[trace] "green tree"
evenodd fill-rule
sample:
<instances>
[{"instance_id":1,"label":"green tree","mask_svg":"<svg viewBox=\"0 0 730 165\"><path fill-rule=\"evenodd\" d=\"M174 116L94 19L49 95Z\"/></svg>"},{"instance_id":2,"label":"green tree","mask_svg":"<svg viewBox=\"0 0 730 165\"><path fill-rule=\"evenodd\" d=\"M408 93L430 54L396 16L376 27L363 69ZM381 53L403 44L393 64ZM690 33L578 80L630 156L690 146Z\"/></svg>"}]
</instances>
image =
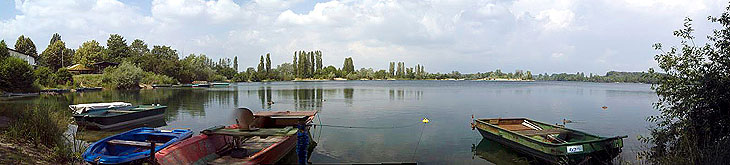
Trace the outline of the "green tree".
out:
<instances>
[{"instance_id":1,"label":"green tree","mask_svg":"<svg viewBox=\"0 0 730 165\"><path fill-rule=\"evenodd\" d=\"M53 80L54 78L54 83L59 84L72 84L73 82L73 77L72 73L69 72L67 68L59 68L54 75Z\"/></svg>"},{"instance_id":2,"label":"green tree","mask_svg":"<svg viewBox=\"0 0 730 165\"><path fill-rule=\"evenodd\" d=\"M293 71L294 69L293 73L295 77L299 77L298 63L297 58L297 51L295 51L293 57Z\"/></svg>"},{"instance_id":3,"label":"green tree","mask_svg":"<svg viewBox=\"0 0 730 165\"><path fill-rule=\"evenodd\" d=\"M60 34L56 33L55 32L52 36L52 37L49 42L49 45L51 45L55 43L57 41L61 41L61 37Z\"/></svg>"},{"instance_id":4,"label":"green tree","mask_svg":"<svg viewBox=\"0 0 730 165\"><path fill-rule=\"evenodd\" d=\"M323 67L322 60L322 55L321 51L317 50L319 51L315 51L316 57L316 72L320 73Z\"/></svg>"},{"instance_id":5,"label":"green tree","mask_svg":"<svg viewBox=\"0 0 730 165\"><path fill-rule=\"evenodd\" d=\"M54 85L55 85L54 80L55 75L54 74L48 67L44 67L42 66L35 69L34 74L38 83L46 87L50 87Z\"/></svg>"},{"instance_id":6,"label":"green tree","mask_svg":"<svg viewBox=\"0 0 730 165\"><path fill-rule=\"evenodd\" d=\"M36 78L34 75L33 67L25 61L19 58L13 57L8 57L6 58L0 59L0 90L10 92L29 92L38 90L32 85Z\"/></svg>"},{"instance_id":7,"label":"green tree","mask_svg":"<svg viewBox=\"0 0 730 165\"><path fill-rule=\"evenodd\" d=\"M49 45L43 52L40 57L43 64L47 65L51 70L57 70L62 67L70 66L73 62L72 57L74 53L73 50L67 49L64 42L59 40L53 44Z\"/></svg>"},{"instance_id":8,"label":"green tree","mask_svg":"<svg viewBox=\"0 0 730 165\"><path fill-rule=\"evenodd\" d=\"M8 49L6 44L4 40L0 40L0 60L4 59L10 56L9 49Z\"/></svg>"},{"instance_id":9,"label":"green tree","mask_svg":"<svg viewBox=\"0 0 730 165\"><path fill-rule=\"evenodd\" d=\"M85 42L75 51L75 53L73 57L73 62L77 64L82 64L90 68L93 63L94 63L103 61L104 57L103 58L104 55L103 50L104 52L104 47L100 46L98 42L94 40L89 41Z\"/></svg>"},{"instance_id":10,"label":"green tree","mask_svg":"<svg viewBox=\"0 0 730 165\"><path fill-rule=\"evenodd\" d=\"M267 75L270 74L271 70L271 62L270 55L268 52L266 55L266 71Z\"/></svg>"},{"instance_id":11,"label":"green tree","mask_svg":"<svg viewBox=\"0 0 730 165\"><path fill-rule=\"evenodd\" d=\"M316 67L316 61L314 52L311 52L309 53L310 57L310 64L311 64L309 72L311 77L313 77L315 73Z\"/></svg>"},{"instance_id":12,"label":"green tree","mask_svg":"<svg viewBox=\"0 0 730 165\"><path fill-rule=\"evenodd\" d=\"M389 73L389 77L395 77L395 62L390 62L389 68L389 72L387 73Z\"/></svg>"},{"instance_id":13,"label":"green tree","mask_svg":"<svg viewBox=\"0 0 730 165\"><path fill-rule=\"evenodd\" d=\"M38 54L37 53L36 47L32 40L28 37L25 37L24 35L20 35L16 41L15 46L15 50L22 53L37 57Z\"/></svg>"},{"instance_id":14,"label":"green tree","mask_svg":"<svg viewBox=\"0 0 730 165\"><path fill-rule=\"evenodd\" d=\"M102 82L105 84L111 85L112 88L123 89L138 89L141 81L145 74L143 70L133 64L125 62L116 67L112 67L106 68L102 77Z\"/></svg>"},{"instance_id":15,"label":"green tree","mask_svg":"<svg viewBox=\"0 0 730 165\"><path fill-rule=\"evenodd\" d=\"M354 65L351 57L347 57L344 62L342 70L343 71L343 75L347 75L354 72Z\"/></svg>"},{"instance_id":16,"label":"green tree","mask_svg":"<svg viewBox=\"0 0 730 165\"><path fill-rule=\"evenodd\" d=\"M730 9L729 5L720 17L707 17L711 22L719 24L722 29L715 29L712 34L708 36L708 43L695 46L691 19L685 18L684 28L673 32L681 41L679 46L665 50L659 42L653 47L660 52L655 58L661 69L667 74L659 77L659 83L652 86L660 99L653 106L660 111L660 115L648 117L648 121L657 124L650 129L650 137L644 137L641 141L652 144L649 150L642 153L651 163L660 164L724 164L730 161L730 132L730 96L730 87L730 50ZM651 68L649 73L655 73Z\"/></svg>"},{"instance_id":17,"label":"green tree","mask_svg":"<svg viewBox=\"0 0 730 165\"><path fill-rule=\"evenodd\" d=\"M129 47L131 56L142 56L150 51L147 44L142 40L140 39L135 39L130 45Z\"/></svg>"},{"instance_id":18,"label":"green tree","mask_svg":"<svg viewBox=\"0 0 730 165\"><path fill-rule=\"evenodd\" d=\"M234 60L233 65L235 72L238 73L238 66L239 68L238 63L237 56L234 56Z\"/></svg>"},{"instance_id":19,"label":"green tree","mask_svg":"<svg viewBox=\"0 0 730 165\"><path fill-rule=\"evenodd\" d=\"M257 68L257 72L262 73L266 72L265 71L265 63L264 58L262 55L260 58L260 62Z\"/></svg>"},{"instance_id":20,"label":"green tree","mask_svg":"<svg viewBox=\"0 0 730 165\"><path fill-rule=\"evenodd\" d=\"M125 58L129 57L130 55L130 50L128 45L127 44L125 39L121 36L117 34L111 34L107 41L107 55L105 55L109 58L107 60L114 62L120 62Z\"/></svg>"}]
</instances>

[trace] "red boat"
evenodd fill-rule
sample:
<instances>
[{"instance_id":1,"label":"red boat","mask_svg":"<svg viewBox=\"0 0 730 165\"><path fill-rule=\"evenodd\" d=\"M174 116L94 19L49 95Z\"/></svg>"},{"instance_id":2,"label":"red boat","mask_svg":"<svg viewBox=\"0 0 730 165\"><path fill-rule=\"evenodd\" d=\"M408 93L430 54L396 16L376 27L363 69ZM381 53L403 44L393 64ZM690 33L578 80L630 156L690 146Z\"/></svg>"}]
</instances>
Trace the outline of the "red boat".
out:
<instances>
[{"instance_id":1,"label":"red boat","mask_svg":"<svg viewBox=\"0 0 730 165\"><path fill-rule=\"evenodd\" d=\"M241 123L223 127L224 126L214 127L201 131L201 134L172 145L162 150L158 151L155 155L157 162L162 165L210 164L272 164L276 163L295 148L297 140L296 134L298 130L295 126L310 123L313 119L317 112L315 111L271 111L267 112L260 112L253 114L253 119L250 124L254 128L246 129L241 129Z\"/></svg>"}]
</instances>

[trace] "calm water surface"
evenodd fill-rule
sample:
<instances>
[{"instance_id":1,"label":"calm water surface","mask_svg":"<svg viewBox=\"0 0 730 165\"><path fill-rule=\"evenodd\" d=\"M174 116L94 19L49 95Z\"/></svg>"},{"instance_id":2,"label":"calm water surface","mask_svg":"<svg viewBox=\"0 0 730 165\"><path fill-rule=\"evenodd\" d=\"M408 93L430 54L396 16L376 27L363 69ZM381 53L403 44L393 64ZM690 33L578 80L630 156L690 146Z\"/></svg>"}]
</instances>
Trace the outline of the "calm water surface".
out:
<instances>
[{"instance_id":1,"label":"calm water surface","mask_svg":"<svg viewBox=\"0 0 730 165\"><path fill-rule=\"evenodd\" d=\"M328 127L317 127L311 131L313 138L318 144L310 160L317 163L336 162L410 162L415 161L425 164L520 164L529 162L529 158L493 142L484 139L468 126L472 115L478 118L513 117L526 117L549 123L557 123L564 119L574 120L567 127L605 136L628 135L622 155L627 160L635 159L635 153L642 144L636 140L638 135L646 135L649 124L645 120L646 116L658 114L650 105L658 99L656 95L647 84L630 84L567 82L496 82L474 81L330 81L318 82L237 83L225 88L177 88L131 91L108 91L68 94L57 96L46 96L29 99L10 101L12 105L56 102L59 108L65 108L69 104L97 102L122 101L137 104L160 104L168 106L164 120L154 124L163 128L189 128L196 132L212 126L233 124L236 120L233 116L235 107L247 107L253 111L316 110L320 112L314 122L329 125L372 127L396 127L391 129L359 129ZM88 132L93 136L89 140L113 134L108 132ZM424 126L420 121L426 116L431 122Z\"/></svg>"}]
</instances>

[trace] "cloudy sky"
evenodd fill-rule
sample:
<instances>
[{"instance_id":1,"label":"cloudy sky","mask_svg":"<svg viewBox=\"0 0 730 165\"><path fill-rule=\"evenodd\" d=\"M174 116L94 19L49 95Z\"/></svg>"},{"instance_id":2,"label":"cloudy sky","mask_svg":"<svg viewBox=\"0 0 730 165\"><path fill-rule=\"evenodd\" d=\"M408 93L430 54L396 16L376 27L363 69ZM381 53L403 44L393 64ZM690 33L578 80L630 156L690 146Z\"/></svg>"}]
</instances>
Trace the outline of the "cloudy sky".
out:
<instances>
[{"instance_id":1,"label":"cloudy sky","mask_svg":"<svg viewBox=\"0 0 730 165\"><path fill-rule=\"evenodd\" d=\"M52 34L58 32L71 48L77 48L83 42L94 39L104 44L110 33L122 34L129 42L137 38L142 39L150 45L170 45L184 54L201 53L216 58L239 56L239 67L256 66L260 55L271 52L273 63L291 62L294 50L322 50L325 65L341 66L345 57L353 57L356 68L367 67L386 70L389 61L404 61L409 66L417 64L425 65L428 72L447 72L458 70L464 73L491 71L498 68L510 72L516 69L530 70L535 73L574 72L589 72L603 74L608 70L631 71L644 71L657 65L652 58L656 52L650 46L658 41L668 45L677 45L671 31L681 28L683 17L693 18L700 39L716 26L705 21L707 16L720 14L729 3L718 0L525 0L448 0L416 1L362 0L323 1L301 0L290 1L268 0L239 1L235 0L128 0L1 0L0 5L0 37L13 46L20 34L31 37L41 52L46 48Z\"/></svg>"}]
</instances>

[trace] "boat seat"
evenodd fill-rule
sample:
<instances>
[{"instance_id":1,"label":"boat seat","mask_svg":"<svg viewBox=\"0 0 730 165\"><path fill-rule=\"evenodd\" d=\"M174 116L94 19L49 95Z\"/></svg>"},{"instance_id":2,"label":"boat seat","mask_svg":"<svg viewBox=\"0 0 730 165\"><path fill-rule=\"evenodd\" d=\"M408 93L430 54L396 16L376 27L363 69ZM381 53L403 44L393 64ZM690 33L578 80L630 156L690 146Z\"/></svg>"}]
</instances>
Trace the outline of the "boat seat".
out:
<instances>
[{"instance_id":1,"label":"boat seat","mask_svg":"<svg viewBox=\"0 0 730 165\"><path fill-rule=\"evenodd\" d=\"M534 130L521 124L501 124L497 126L507 130L514 131L532 130Z\"/></svg>"},{"instance_id":2,"label":"boat seat","mask_svg":"<svg viewBox=\"0 0 730 165\"><path fill-rule=\"evenodd\" d=\"M561 129L546 129L544 130L524 130L514 131L517 132L519 134L521 134L527 136L541 136L545 135L558 134L566 132L569 132Z\"/></svg>"},{"instance_id":3,"label":"boat seat","mask_svg":"<svg viewBox=\"0 0 730 165\"><path fill-rule=\"evenodd\" d=\"M151 143L147 142L133 141L124 140L120 140L114 139L116 140L110 140L107 142L108 144L117 145L129 146L145 148L149 148L151 147ZM155 143L155 146L160 146L164 145L164 143Z\"/></svg>"}]
</instances>

